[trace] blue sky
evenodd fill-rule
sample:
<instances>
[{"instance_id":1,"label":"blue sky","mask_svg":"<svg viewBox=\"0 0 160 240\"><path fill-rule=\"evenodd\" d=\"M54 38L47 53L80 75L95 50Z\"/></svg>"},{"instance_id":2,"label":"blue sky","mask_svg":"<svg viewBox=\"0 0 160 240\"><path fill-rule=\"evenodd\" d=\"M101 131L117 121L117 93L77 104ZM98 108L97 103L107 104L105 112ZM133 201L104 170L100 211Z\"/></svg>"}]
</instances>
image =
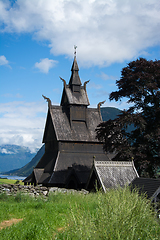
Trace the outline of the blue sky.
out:
<instances>
[{"instance_id":1,"label":"blue sky","mask_svg":"<svg viewBox=\"0 0 160 240\"><path fill-rule=\"evenodd\" d=\"M53 104L59 105L63 88L63 84L59 77L60 76L69 82L74 54L74 45L77 45L77 59L80 70L79 73L82 83L90 78L90 82L87 86L87 90L90 102L90 107L96 107L98 102L106 100L105 106L111 106L123 109L128 107L125 100L120 103L113 102L109 102L108 97L111 92L117 90L116 84L116 80L120 78L122 68L126 66L129 62L138 58L143 57L149 60L160 59L160 4L159 0L136 0L132 1L122 0L54 0L18 0L16 1L0 0L0 144L14 144L26 146L33 151L41 146L42 139L47 111L47 104L42 97L42 94L50 98Z\"/></svg>"}]
</instances>

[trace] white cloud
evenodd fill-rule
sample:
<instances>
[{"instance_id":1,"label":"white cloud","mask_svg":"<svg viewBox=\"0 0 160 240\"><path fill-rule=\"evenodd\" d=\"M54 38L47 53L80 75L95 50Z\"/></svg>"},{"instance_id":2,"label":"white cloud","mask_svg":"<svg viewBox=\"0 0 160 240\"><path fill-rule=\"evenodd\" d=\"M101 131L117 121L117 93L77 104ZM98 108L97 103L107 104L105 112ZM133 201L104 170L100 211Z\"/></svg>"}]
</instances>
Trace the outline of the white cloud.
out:
<instances>
[{"instance_id":1,"label":"white cloud","mask_svg":"<svg viewBox=\"0 0 160 240\"><path fill-rule=\"evenodd\" d=\"M7 65L9 62L4 55L1 55L0 58L0 65Z\"/></svg>"},{"instance_id":2,"label":"white cloud","mask_svg":"<svg viewBox=\"0 0 160 240\"><path fill-rule=\"evenodd\" d=\"M4 55L1 55L0 58L0 64L1 66L4 65L10 68L12 67L9 65L9 62Z\"/></svg>"},{"instance_id":3,"label":"white cloud","mask_svg":"<svg viewBox=\"0 0 160 240\"><path fill-rule=\"evenodd\" d=\"M109 94L106 90L102 89L100 89L98 90L93 93L92 92L92 96L95 100L95 98L99 99L97 98L101 97L101 101L102 101L102 97L104 97L106 99L107 97L108 99ZM103 99L103 100L104 100L104 99Z\"/></svg>"},{"instance_id":4,"label":"white cloud","mask_svg":"<svg viewBox=\"0 0 160 240\"><path fill-rule=\"evenodd\" d=\"M97 90L102 88L103 87L99 84L95 84L94 82L92 82L88 85L88 89L93 89L91 88L96 89L97 89Z\"/></svg>"},{"instance_id":5,"label":"white cloud","mask_svg":"<svg viewBox=\"0 0 160 240\"><path fill-rule=\"evenodd\" d=\"M22 98L23 96L21 94L17 93L17 94L6 93L1 95L3 96L1 97L10 98Z\"/></svg>"},{"instance_id":6,"label":"white cloud","mask_svg":"<svg viewBox=\"0 0 160 240\"><path fill-rule=\"evenodd\" d=\"M102 74L97 74L97 77L102 79L105 80L114 80L114 82L117 78L113 76L110 76L103 72L100 73Z\"/></svg>"},{"instance_id":7,"label":"white cloud","mask_svg":"<svg viewBox=\"0 0 160 240\"><path fill-rule=\"evenodd\" d=\"M3 148L0 150L1 153L8 154L15 154L15 152L9 151L7 149Z\"/></svg>"},{"instance_id":8,"label":"white cloud","mask_svg":"<svg viewBox=\"0 0 160 240\"><path fill-rule=\"evenodd\" d=\"M107 101L102 107L113 107L117 108L121 110L127 110L131 105L132 104L128 104L127 101L127 99L126 101L124 100L125 101L120 101L116 102L112 101L111 103L111 101Z\"/></svg>"},{"instance_id":9,"label":"white cloud","mask_svg":"<svg viewBox=\"0 0 160 240\"><path fill-rule=\"evenodd\" d=\"M0 121L0 145L3 144L14 144L28 147L33 151L35 150L42 145L42 138L44 130L45 122L47 111L47 105L44 101L42 102L33 102L29 103L21 101L22 102L18 101L17 102L1 103L0 106L0 114L1 112Z\"/></svg>"},{"instance_id":10,"label":"white cloud","mask_svg":"<svg viewBox=\"0 0 160 240\"><path fill-rule=\"evenodd\" d=\"M127 101L121 101L115 102L111 101L113 102L107 100L106 101L101 107L112 107L117 108L121 110L125 110L129 108L131 105L132 104L128 104ZM92 104L88 107L94 108L97 107L97 104ZM105 99L106 98L102 99L105 100Z\"/></svg>"},{"instance_id":11,"label":"white cloud","mask_svg":"<svg viewBox=\"0 0 160 240\"><path fill-rule=\"evenodd\" d=\"M35 65L35 67L39 69L40 71L44 73L48 73L50 69L54 67L58 62L55 60L50 59L46 58L43 59L42 58L40 62L36 62Z\"/></svg>"},{"instance_id":12,"label":"white cloud","mask_svg":"<svg viewBox=\"0 0 160 240\"><path fill-rule=\"evenodd\" d=\"M132 1L124 0L118 1L120 0L91 0L74 0L40 0L18 0L11 6L11 2L8 0L4 1L0 0L0 14L1 32L32 33L35 39L49 42L49 47L54 55L64 54L67 56L73 56L73 46L75 43L78 47L78 60L85 65L108 65L114 62L122 62L125 60L130 60L136 57L148 47L154 46L160 44L160 7L159 0L136 0ZM48 70L42 70L46 72Z\"/></svg>"}]
</instances>

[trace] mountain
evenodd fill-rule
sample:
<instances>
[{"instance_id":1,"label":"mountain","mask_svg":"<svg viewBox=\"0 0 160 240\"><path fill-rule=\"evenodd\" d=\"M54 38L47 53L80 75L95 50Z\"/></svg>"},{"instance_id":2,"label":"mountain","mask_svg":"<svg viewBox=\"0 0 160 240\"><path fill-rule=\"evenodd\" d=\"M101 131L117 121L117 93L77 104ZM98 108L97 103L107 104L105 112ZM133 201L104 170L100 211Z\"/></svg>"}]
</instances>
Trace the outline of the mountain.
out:
<instances>
[{"instance_id":1,"label":"mountain","mask_svg":"<svg viewBox=\"0 0 160 240\"><path fill-rule=\"evenodd\" d=\"M0 148L0 172L8 171L12 169L15 169L20 168L30 161L32 159L35 154L30 152L29 148L21 146L6 144L8 145L1 145Z\"/></svg>"},{"instance_id":2,"label":"mountain","mask_svg":"<svg viewBox=\"0 0 160 240\"><path fill-rule=\"evenodd\" d=\"M112 120L116 118L121 112L121 110L117 108L113 107L102 107L101 109L101 113L103 121L108 121L109 119L113 119Z\"/></svg>"},{"instance_id":3,"label":"mountain","mask_svg":"<svg viewBox=\"0 0 160 240\"><path fill-rule=\"evenodd\" d=\"M26 164L26 165L19 169L15 169L4 173L2 174L10 175L23 176L27 176L32 172L34 167L35 167L43 155L45 151L45 145L43 145L38 151L36 155L33 157L31 161Z\"/></svg>"},{"instance_id":4,"label":"mountain","mask_svg":"<svg viewBox=\"0 0 160 240\"><path fill-rule=\"evenodd\" d=\"M5 172L5 174L10 175L24 176L28 176L32 171L33 169L37 164L43 155L45 151L45 145L43 145L39 150L36 155L35 155L31 161L21 168L19 169L15 169L11 171L7 172ZM116 118L119 113L120 115L121 110L118 109L113 107L102 107L101 110L102 117L103 121L106 121L110 119L114 119Z\"/></svg>"},{"instance_id":5,"label":"mountain","mask_svg":"<svg viewBox=\"0 0 160 240\"><path fill-rule=\"evenodd\" d=\"M118 117L118 116L121 112L122 111L118 109L113 107L103 107L105 108L101 108L101 113L103 121L108 121L109 119L113 119L112 120ZM134 125L132 124L127 127L127 132L129 132L129 133L135 129Z\"/></svg>"}]
</instances>

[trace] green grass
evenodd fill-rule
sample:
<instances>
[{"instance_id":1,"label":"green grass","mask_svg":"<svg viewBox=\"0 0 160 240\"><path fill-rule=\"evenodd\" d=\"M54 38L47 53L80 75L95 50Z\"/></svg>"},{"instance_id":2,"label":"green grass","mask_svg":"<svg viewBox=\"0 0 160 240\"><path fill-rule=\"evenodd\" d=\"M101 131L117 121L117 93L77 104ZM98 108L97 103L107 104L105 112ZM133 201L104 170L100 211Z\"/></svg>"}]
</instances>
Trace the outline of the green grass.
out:
<instances>
[{"instance_id":1,"label":"green grass","mask_svg":"<svg viewBox=\"0 0 160 240\"><path fill-rule=\"evenodd\" d=\"M0 179L0 184L15 184L17 180L14 179L13 181L13 179L1 178ZM23 180L19 180L19 184L23 185L25 184L21 181Z\"/></svg>"},{"instance_id":2,"label":"green grass","mask_svg":"<svg viewBox=\"0 0 160 240\"><path fill-rule=\"evenodd\" d=\"M41 198L34 198L18 193L15 197L6 195L4 194L0 195L0 222L14 218L22 218L23 221L9 227L5 228L0 231L0 239L6 240L37 239L71 239L75 240L82 239L90 239L127 240L125 239L134 240L158 240L160 235L160 225L152 209L148 200L143 197L139 197L136 192L132 193L128 188L125 189L111 190L104 194L100 193L84 195L80 194L63 194L59 193L50 195L47 199Z\"/></svg>"}]
</instances>

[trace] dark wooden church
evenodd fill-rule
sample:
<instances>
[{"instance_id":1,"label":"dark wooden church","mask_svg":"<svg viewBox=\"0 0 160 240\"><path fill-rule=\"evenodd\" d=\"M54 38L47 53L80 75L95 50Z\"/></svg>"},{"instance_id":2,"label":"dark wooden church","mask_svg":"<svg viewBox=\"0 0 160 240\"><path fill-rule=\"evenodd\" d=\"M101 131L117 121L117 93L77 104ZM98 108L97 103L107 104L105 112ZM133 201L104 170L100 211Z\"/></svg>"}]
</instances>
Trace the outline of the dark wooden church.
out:
<instances>
[{"instance_id":1,"label":"dark wooden church","mask_svg":"<svg viewBox=\"0 0 160 240\"><path fill-rule=\"evenodd\" d=\"M106 161L111 160L103 151L103 144L97 140L95 130L97 126L102 120L100 109L101 102L98 104L97 108L88 108L89 104L86 88L87 81L82 85L79 75L79 69L75 55L71 71L71 75L69 83L68 85L63 78L64 86L60 106L56 106L52 105L50 99L46 98L48 102L48 112L44 134L43 139L43 143L45 143L45 153L31 174L24 181L25 184L42 184L46 186L52 186L81 189L85 187L93 164L93 160L100 161Z\"/></svg>"}]
</instances>

